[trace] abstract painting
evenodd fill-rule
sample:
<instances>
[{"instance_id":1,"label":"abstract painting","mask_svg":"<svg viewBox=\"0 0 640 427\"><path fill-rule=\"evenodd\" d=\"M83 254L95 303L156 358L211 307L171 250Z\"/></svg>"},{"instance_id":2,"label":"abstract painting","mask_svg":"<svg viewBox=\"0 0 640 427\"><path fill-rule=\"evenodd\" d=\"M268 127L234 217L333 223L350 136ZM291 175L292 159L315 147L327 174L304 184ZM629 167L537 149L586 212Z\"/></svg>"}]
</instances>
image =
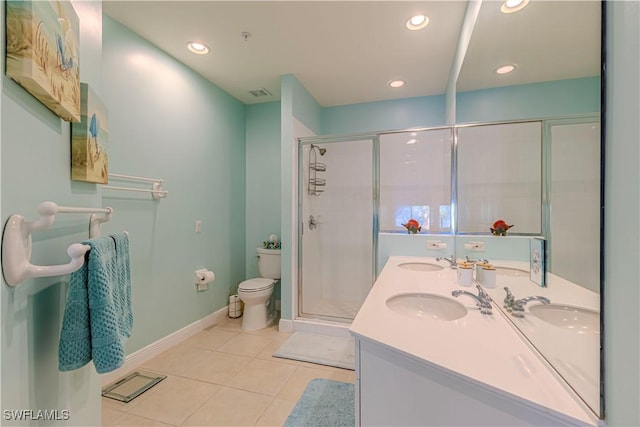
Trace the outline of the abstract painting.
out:
<instances>
[{"instance_id":1,"label":"abstract painting","mask_svg":"<svg viewBox=\"0 0 640 427\"><path fill-rule=\"evenodd\" d=\"M79 59L79 19L69 1L42 0L28 1L8 0L6 5L6 74L18 83L58 116L67 121L76 122L80 121L80 82Z\"/></svg>"},{"instance_id":2,"label":"abstract painting","mask_svg":"<svg viewBox=\"0 0 640 427\"><path fill-rule=\"evenodd\" d=\"M71 179L81 181L105 184L108 182L108 154L107 150L108 134L108 121L107 110L101 101L86 83L81 83L81 122L71 124Z\"/></svg>"}]
</instances>

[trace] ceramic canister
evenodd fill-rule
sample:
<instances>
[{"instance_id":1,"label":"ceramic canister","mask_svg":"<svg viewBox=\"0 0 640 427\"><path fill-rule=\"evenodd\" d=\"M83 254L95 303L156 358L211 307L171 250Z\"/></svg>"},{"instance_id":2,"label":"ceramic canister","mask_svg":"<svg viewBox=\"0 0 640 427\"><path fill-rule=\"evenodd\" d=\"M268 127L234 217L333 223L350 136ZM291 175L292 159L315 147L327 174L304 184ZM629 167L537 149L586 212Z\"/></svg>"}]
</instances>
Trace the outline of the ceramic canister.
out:
<instances>
[{"instance_id":1,"label":"ceramic canister","mask_svg":"<svg viewBox=\"0 0 640 427\"><path fill-rule=\"evenodd\" d=\"M487 265L482 268L482 281L479 282L487 288L495 288L496 284L496 268L491 265Z\"/></svg>"},{"instance_id":2,"label":"ceramic canister","mask_svg":"<svg viewBox=\"0 0 640 427\"><path fill-rule=\"evenodd\" d=\"M486 266L491 265L485 262L477 262L475 265L475 278L478 283L483 283L484 279L484 272L483 268Z\"/></svg>"},{"instance_id":3,"label":"ceramic canister","mask_svg":"<svg viewBox=\"0 0 640 427\"><path fill-rule=\"evenodd\" d=\"M471 266L464 264L459 264L457 271L457 281L460 286L468 287L472 286L473 280L473 270Z\"/></svg>"}]
</instances>

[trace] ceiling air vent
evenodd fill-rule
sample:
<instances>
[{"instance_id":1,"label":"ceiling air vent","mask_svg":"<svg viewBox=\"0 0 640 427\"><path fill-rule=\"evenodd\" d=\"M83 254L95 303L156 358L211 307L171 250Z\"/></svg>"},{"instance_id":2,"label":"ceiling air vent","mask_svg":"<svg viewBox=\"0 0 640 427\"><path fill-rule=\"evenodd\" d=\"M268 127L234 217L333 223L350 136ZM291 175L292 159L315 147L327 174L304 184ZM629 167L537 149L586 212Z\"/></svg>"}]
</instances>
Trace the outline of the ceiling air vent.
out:
<instances>
[{"instance_id":1,"label":"ceiling air vent","mask_svg":"<svg viewBox=\"0 0 640 427\"><path fill-rule=\"evenodd\" d=\"M272 95L267 89L263 88L257 88L259 89L250 90L249 93L253 95L255 97L261 97L270 96Z\"/></svg>"}]
</instances>

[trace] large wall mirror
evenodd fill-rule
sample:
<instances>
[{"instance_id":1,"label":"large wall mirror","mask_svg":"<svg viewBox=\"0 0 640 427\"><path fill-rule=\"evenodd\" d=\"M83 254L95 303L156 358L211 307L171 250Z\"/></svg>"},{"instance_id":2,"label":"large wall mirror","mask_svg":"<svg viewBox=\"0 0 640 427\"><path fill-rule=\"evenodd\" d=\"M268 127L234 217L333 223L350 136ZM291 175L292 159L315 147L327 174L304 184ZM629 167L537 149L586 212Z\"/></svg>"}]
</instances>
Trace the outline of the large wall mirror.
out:
<instances>
[{"instance_id":1,"label":"large wall mirror","mask_svg":"<svg viewBox=\"0 0 640 427\"><path fill-rule=\"evenodd\" d=\"M600 369L600 277L601 136L600 129L601 2L531 1L526 8L511 14L502 13L501 2L484 1L481 7L457 85L457 159L456 256L487 260L498 265L496 286L488 291L501 307L509 289L516 300L522 300L522 311L504 305L505 314L597 416L603 417ZM542 239L546 246L546 282L532 274L532 260ZM520 106L512 110L499 104L503 87L523 84L522 97L507 100ZM498 218L514 225L505 238L492 236L489 228ZM495 72L498 66L511 64L516 68L511 73L501 75ZM560 99L550 102L543 97L565 93L565 86L571 99ZM586 92L596 95L595 107L584 99ZM482 241L486 249L482 252L469 242ZM562 109L570 105L571 115ZM584 90L575 90L576 85L583 85Z\"/></svg>"}]
</instances>

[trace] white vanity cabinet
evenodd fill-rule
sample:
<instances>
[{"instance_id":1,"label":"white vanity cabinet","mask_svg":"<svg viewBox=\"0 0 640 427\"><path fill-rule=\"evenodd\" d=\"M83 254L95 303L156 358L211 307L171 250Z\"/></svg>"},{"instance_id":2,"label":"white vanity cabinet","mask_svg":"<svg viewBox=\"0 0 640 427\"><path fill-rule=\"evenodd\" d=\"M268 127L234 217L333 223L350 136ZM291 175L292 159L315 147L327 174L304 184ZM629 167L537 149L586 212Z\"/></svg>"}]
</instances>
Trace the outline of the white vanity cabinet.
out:
<instances>
[{"instance_id":1,"label":"white vanity cabinet","mask_svg":"<svg viewBox=\"0 0 640 427\"><path fill-rule=\"evenodd\" d=\"M366 426L560 426L589 425L551 413L513 396L508 397L491 389L485 385L422 361L417 360L365 339L357 338L358 377L356 386L359 392L357 407L359 418L359 425Z\"/></svg>"},{"instance_id":2,"label":"white vanity cabinet","mask_svg":"<svg viewBox=\"0 0 640 427\"><path fill-rule=\"evenodd\" d=\"M408 271L396 267L402 262L419 262L419 258L391 257L351 326L356 344L356 421L361 426L529 426L596 426L598 420L557 375L521 337L501 314L482 315L471 297L463 295L456 299L467 307L467 314L459 320L447 321L411 317L390 310L386 303L392 296L407 293L428 293L451 297L451 290L461 288L455 284L455 271L447 269L431 273ZM472 293L476 288L467 288Z\"/></svg>"}]
</instances>

